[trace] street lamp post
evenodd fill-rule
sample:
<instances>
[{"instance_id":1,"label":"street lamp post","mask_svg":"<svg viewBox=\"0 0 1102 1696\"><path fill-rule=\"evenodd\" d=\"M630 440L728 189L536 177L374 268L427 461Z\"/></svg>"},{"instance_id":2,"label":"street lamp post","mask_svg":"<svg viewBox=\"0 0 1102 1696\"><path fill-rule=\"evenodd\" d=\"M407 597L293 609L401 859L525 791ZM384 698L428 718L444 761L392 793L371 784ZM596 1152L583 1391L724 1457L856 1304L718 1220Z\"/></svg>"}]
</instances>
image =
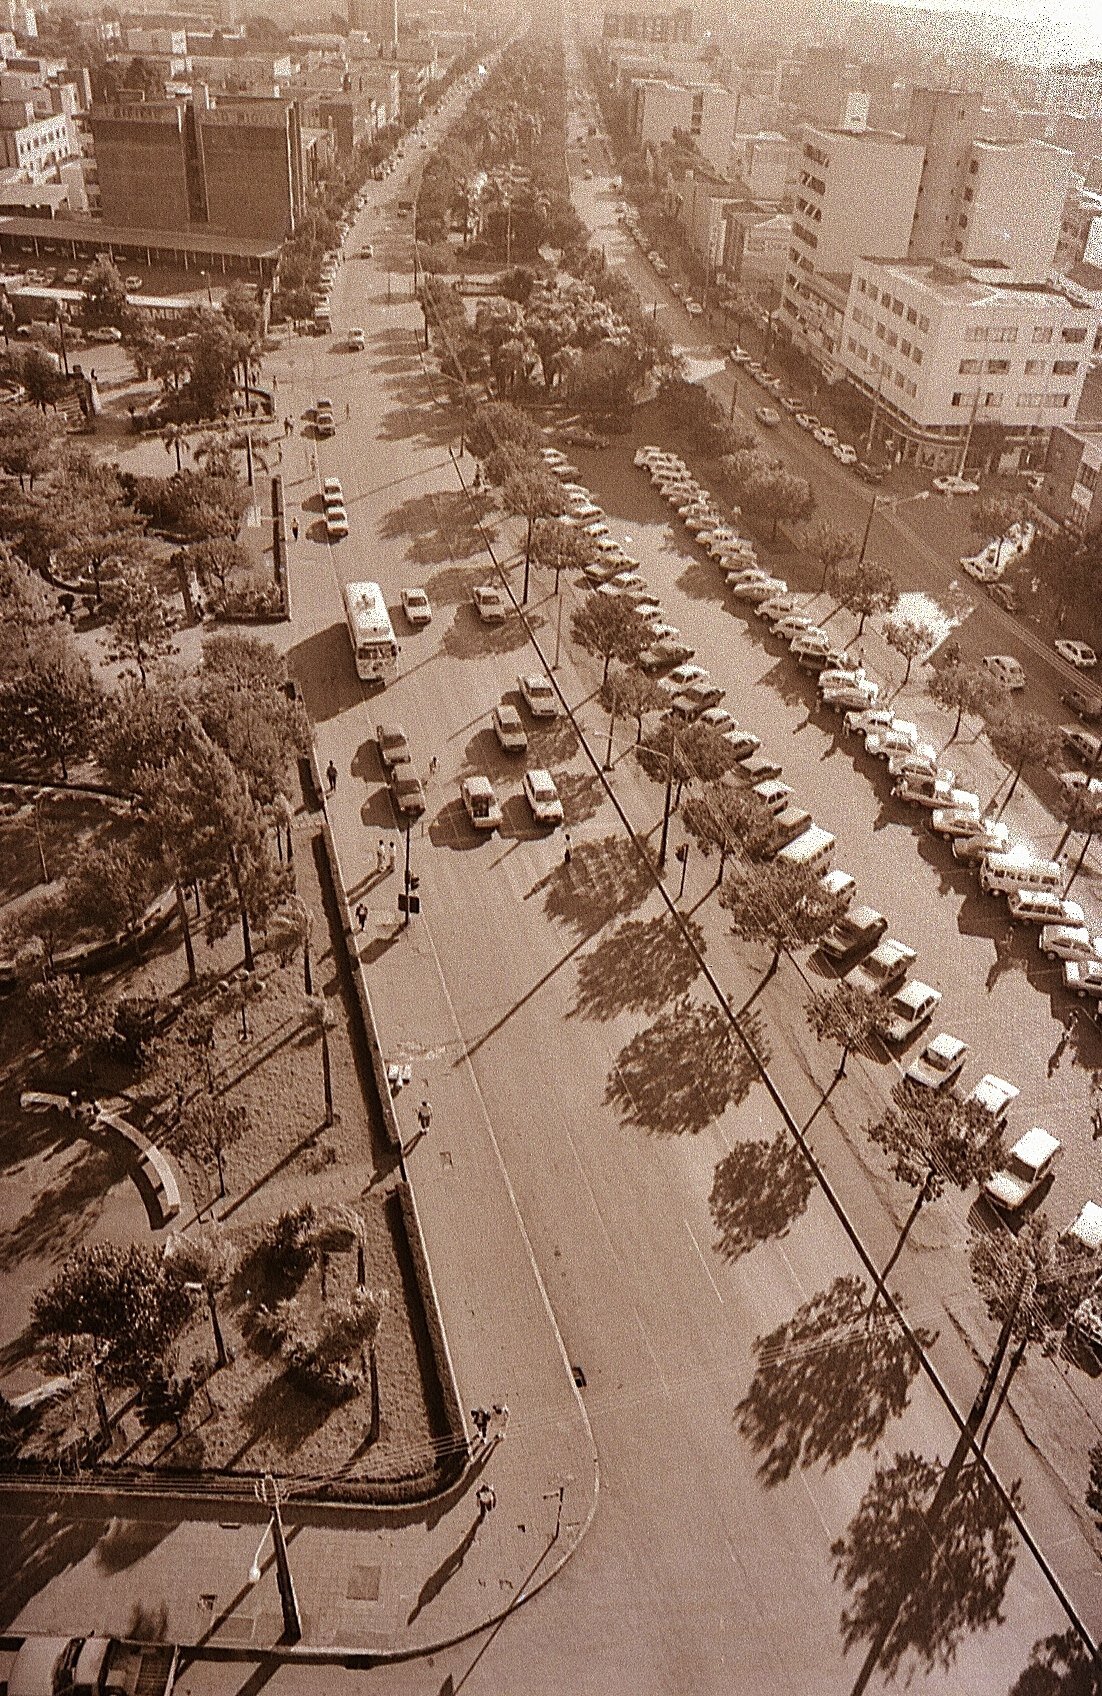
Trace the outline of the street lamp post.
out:
<instances>
[{"instance_id":1,"label":"street lamp post","mask_svg":"<svg viewBox=\"0 0 1102 1696\"><path fill-rule=\"evenodd\" d=\"M888 496L882 497L874 494L872 500L863 536L858 560L858 564L865 560L868 541L875 516L881 506L890 507L893 511L904 504L929 500L930 490L922 490L913 495L895 498Z\"/></svg>"},{"instance_id":2,"label":"street lamp post","mask_svg":"<svg viewBox=\"0 0 1102 1696\"><path fill-rule=\"evenodd\" d=\"M284 1625L284 1638L293 1644L302 1640L301 1617L292 1577L281 1514L278 1484L273 1475L265 1474L255 1485L256 1498L270 1509L269 1531L272 1537L277 1579ZM257 1582L260 1576L259 1557L265 1539L262 1539L249 1574L250 1582Z\"/></svg>"}]
</instances>

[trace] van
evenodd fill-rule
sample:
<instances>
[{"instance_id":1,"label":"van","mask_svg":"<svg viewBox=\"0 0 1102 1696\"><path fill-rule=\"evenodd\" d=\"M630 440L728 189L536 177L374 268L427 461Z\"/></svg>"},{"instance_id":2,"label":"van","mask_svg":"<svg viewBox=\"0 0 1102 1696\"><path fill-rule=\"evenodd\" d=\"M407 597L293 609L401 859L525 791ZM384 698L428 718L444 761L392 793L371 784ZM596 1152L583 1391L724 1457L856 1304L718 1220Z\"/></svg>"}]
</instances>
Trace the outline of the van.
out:
<instances>
[{"instance_id":1,"label":"van","mask_svg":"<svg viewBox=\"0 0 1102 1696\"><path fill-rule=\"evenodd\" d=\"M464 779L461 786L462 800L470 821L476 830L495 830L502 822L502 810L489 780L484 776L478 775Z\"/></svg>"},{"instance_id":2,"label":"van","mask_svg":"<svg viewBox=\"0 0 1102 1696\"><path fill-rule=\"evenodd\" d=\"M980 873L981 888L988 893L1008 894L1016 890L1061 890L1064 879L1063 867L1056 861L1024 858L1012 853L987 854L981 864Z\"/></svg>"},{"instance_id":3,"label":"van","mask_svg":"<svg viewBox=\"0 0 1102 1696\"><path fill-rule=\"evenodd\" d=\"M785 864L802 867L811 872L822 874L830 869L836 841L832 834L813 823L777 853L777 860Z\"/></svg>"},{"instance_id":4,"label":"van","mask_svg":"<svg viewBox=\"0 0 1102 1696\"><path fill-rule=\"evenodd\" d=\"M807 811L794 804L790 804L774 817L771 835L771 853L775 855L799 838L813 823L811 816Z\"/></svg>"}]
</instances>

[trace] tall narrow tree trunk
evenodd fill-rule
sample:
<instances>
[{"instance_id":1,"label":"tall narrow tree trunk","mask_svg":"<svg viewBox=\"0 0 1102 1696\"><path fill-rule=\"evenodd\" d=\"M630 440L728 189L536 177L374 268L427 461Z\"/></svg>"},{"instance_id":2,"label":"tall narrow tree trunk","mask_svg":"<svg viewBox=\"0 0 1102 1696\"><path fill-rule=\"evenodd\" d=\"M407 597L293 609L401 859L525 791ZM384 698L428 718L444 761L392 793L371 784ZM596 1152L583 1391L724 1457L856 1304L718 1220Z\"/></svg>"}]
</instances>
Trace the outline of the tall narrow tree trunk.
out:
<instances>
[{"instance_id":1,"label":"tall narrow tree trunk","mask_svg":"<svg viewBox=\"0 0 1102 1696\"><path fill-rule=\"evenodd\" d=\"M328 1035L323 1023L321 1029L321 1047L325 1125L332 1128L334 1121L334 1109L332 1083L331 1056Z\"/></svg>"},{"instance_id":2,"label":"tall narrow tree trunk","mask_svg":"<svg viewBox=\"0 0 1102 1696\"><path fill-rule=\"evenodd\" d=\"M89 1364L89 1377L92 1388L96 1411L102 1437L106 1446L110 1446L112 1439L112 1432L109 1415L96 1362L93 1358Z\"/></svg>"},{"instance_id":3,"label":"tall narrow tree trunk","mask_svg":"<svg viewBox=\"0 0 1102 1696\"><path fill-rule=\"evenodd\" d=\"M929 1198L929 1188L932 1177L932 1171L927 1176L919 1190L892 1252L883 1270L869 1306L869 1314L875 1310L888 1278L898 1259L923 1206Z\"/></svg>"}]
</instances>

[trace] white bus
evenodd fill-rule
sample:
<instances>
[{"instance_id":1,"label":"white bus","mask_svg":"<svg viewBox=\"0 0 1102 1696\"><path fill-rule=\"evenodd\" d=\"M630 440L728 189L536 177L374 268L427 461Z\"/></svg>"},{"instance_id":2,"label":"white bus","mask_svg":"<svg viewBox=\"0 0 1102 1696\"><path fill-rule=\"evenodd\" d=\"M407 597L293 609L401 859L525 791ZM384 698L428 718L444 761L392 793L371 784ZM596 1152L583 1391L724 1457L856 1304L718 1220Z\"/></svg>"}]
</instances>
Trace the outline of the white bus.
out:
<instances>
[{"instance_id":1,"label":"white bus","mask_svg":"<svg viewBox=\"0 0 1102 1696\"><path fill-rule=\"evenodd\" d=\"M398 647L381 587L373 582L345 582L343 589L345 613L358 676L361 680L386 684L396 676Z\"/></svg>"}]
</instances>

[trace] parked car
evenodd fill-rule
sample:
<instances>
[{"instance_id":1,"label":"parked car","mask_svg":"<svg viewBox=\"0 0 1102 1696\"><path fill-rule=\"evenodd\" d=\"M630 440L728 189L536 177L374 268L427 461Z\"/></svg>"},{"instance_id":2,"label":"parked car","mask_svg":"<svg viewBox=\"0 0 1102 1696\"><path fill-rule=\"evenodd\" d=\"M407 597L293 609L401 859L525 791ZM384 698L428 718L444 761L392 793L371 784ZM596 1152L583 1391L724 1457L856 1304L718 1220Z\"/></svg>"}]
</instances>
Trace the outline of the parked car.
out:
<instances>
[{"instance_id":1,"label":"parked car","mask_svg":"<svg viewBox=\"0 0 1102 1696\"><path fill-rule=\"evenodd\" d=\"M708 679L695 682L676 695L671 704L671 710L680 717L690 720L697 718L704 710L717 707L723 698L726 691Z\"/></svg>"},{"instance_id":2,"label":"parked car","mask_svg":"<svg viewBox=\"0 0 1102 1696\"><path fill-rule=\"evenodd\" d=\"M518 675L517 680L518 687L527 707L534 717L546 718L558 716L559 706L557 697L549 679L543 674L530 673Z\"/></svg>"},{"instance_id":3,"label":"parked car","mask_svg":"<svg viewBox=\"0 0 1102 1696\"><path fill-rule=\"evenodd\" d=\"M355 326L350 328L348 332L348 350L355 352L364 352L366 347L365 333L362 327Z\"/></svg>"},{"instance_id":4,"label":"parked car","mask_svg":"<svg viewBox=\"0 0 1102 1696\"><path fill-rule=\"evenodd\" d=\"M981 821L985 827L969 835L956 837L951 846L954 859L967 864L981 864L989 855L1005 852L1009 845L1009 831L1007 826L1001 822Z\"/></svg>"},{"instance_id":5,"label":"parked car","mask_svg":"<svg viewBox=\"0 0 1102 1696\"><path fill-rule=\"evenodd\" d=\"M525 798L536 822L540 824L558 824L563 822L564 815L561 801L551 774L541 767L525 771L523 783Z\"/></svg>"},{"instance_id":6,"label":"parked car","mask_svg":"<svg viewBox=\"0 0 1102 1696\"><path fill-rule=\"evenodd\" d=\"M949 494L975 494L979 492L979 484L963 476L954 474L936 477L933 481L933 488L939 492Z\"/></svg>"},{"instance_id":7,"label":"parked car","mask_svg":"<svg viewBox=\"0 0 1102 1696\"><path fill-rule=\"evenodd\" d=\"M1102 1000L1102 961L1073 961L1064 961L1063 972L1065 987L1081 998L1089 997L1098 1000Z\"/></svg>"},{"instance_id":8,"label":"parked car","mask_svg":"<svg viewBox=\"0 0 1102 1696\"><path fill-rule=\"evenodd\" d=\"M690 645L679 639L660 639L652 644L640 654L638 663L646 672L656 672L668 666L675 666L692 659L694 651Z\"/></svg>"},{"instance_id":9,"label":"parked car","mask_svg":"<svg viewBox=\"0 0 1102 1696\"><path fill-rule=\"evenodd\" d=\"M659 687L666 691L671 697L680 693L691 684L709 681L709 674L706 668L698 664L685 662L678 665L664 678L659 681Z\"/></svg>"},{"instance_id":10,"label":"parked car","mask_svg":"<svg viewBox=\"0 0 1102 1696\"><path fill-rule=\"evenodd\" d=\"M1084 909L1077 903L1063 898L1051 890L1029 889L1017 889L1011 891L1007 898L1010 919L1044 925L1054 924L1058 925L1081 926L1085 923Z\"/></svg>"},{"instance_id":11,"label":"parked car","mask_svg":"<svg viewBox=\"0 0 1102 1696\"><path fill-rule=\"evenodd\" d=\"M334 540L346 537L349 533L349 521L347 511L343 505L334 504L326 506L324 514L324 523L328 539Z\"/></svg>"},{"instance_id":12,"label":"parked car","mask_svg":"<svg viewBox=\"0 0 1102 1696\"><path fill-rule=\"evenodd\" d=\"M472 594L472 600L481 621L488 624L502 623L506 616L506 608L503 598L496 587L488 585L474 587Z\"/></svg>"},{"instance_id":13,"label":"parked car","mask_svg":"<svg viewBox=\"0 0 1102 1696\"><path fill-rule=\"evenodd\" d=\"M763 426L771 428L777 426L781 421L780 415L774 408L765 405L755 408L755 417Z\"/></svg>"},{"instance_id":14,"label":"parked car","mask_svg":"<svg viewBox=\"0 0 1102 1696\"><path fill-rule=\"evenodd\" d=\"M987 592L991 599L1005 611L1013 614L1019 610L1019 599L1017 594L1012 588L1005 584L997 582L985 585Z\"/></svg>"},{"instance_id":15,"label":"parked car","mask_svg":"<svg viewBox=\"0 0 1102 1696\"><path fill-rule=\"evenodd\" d=\"M835 683L826 687L822 687L822 674L820 674L820 696L824 705L835 711L860 710L873 706L878 698L879 687L872 679L863 679L848 683Z\"/></svg>"},{"instance_id":16,"label":"parked car","mask_svg":"<svg viewBox=\"0 0 1102 1696\"><path fill-rule=\"evenodd\" d=\"M494 732L503 751L511 753L524 753L528 746L528 736L516 708L510 704L502 703L494 707L492 713L492 721Z\"/></svg>"},{"instance_id":17,"label":"parked car","mask_svg":"<svg viewBox=\"0 0 1102 1696\"><path fill-rule=\"evenodd\" d=\"M738 580L732 585L728 576L727 581L735 598L753 603L769 599L787 592L787 582L782 579L770 577L759 579L747 578Z\"/></svg>"},{"instance_id":18,"label":"parked car","mask_svg":"<svg viewBox=\"0 0 1102 1696\"><path fill-rule=\"evenodd\" d=\"M1002 655L985 655L982 662L984 667L1002 684L1011 691L1024 690L1026 678L1020 662L1012 656Z\"/></svg>"},{"instance_id":19,"label":"parked car","mask_svg":"<svg viewBox=\"0 0 1102 1696\"><path fill-rule=\"evenodd\" d=\"M886 467L859 460L855 468L857 475L868 484L875 485L882 483L886 474Z\"/></svg>"},{"instance_id":20,"label":"parked car","mask_svg":"<svg viewBox=\"0 0 1102 1696\"><path fill-rule=\"evenodd\" d=\"M972 808L946 807L937 809L931 813L930 824L935 833L952 840L985 834L996 821L982 816Z\"/></svg>"},{"instance_id":21,"label":"parked car","mask_svg":"<svg viewBox=\"0 0 1102 1696\"><path fill-rule=\"evenodd\" d=\"M738 762L744 762L757 753L761 746L760 739L757 735L742 727L735 725L723 732L724 739L731 747L733 759Z\"/></svg>"},{"instance_id":22,"label":"parked car","mask_svg":"<svg viewBox=\"0 0 1102 1696\"><path fill-rule=\"evenodd\" d=\"M839 441L832 445L832 452L834 456L840 463L851 466L856 465L858 458L857 450L851 444Z\"/></svg>"},{"instance_id":23,"label":"parked car","mask_svg":"<svg viewBox=\"0 0 1102 1696\"><path fill-rule=\"evenodd\" d=\"M1060 694L1061 703L1067 706L1086 722L1102 722L1102 696L1086 687L1080 686Z\"/></svg>"},{"instance_id":24,"label":"parked car","mask_svg":"<svg viewBox=\"0 0 1102 1696\"><path fill-rule=\"evenodd\" d=\"M1084 642L1076 640L1056 639L1053 644L1056 652L1069 663L1081 670L1089 670L1097 666L1098 659L1094 649Z\"/></svg>"},{"instance_id":25,"label":"parked car","mask_svg":"<svg viewBox=\"0 0 1102 1696\"><path fill-rule=\"evenodd\" d=\"M891 998L884 1018L877 1026L878 1032L885 1041L895 1045L904 1045L931 1018L942 1000L941 991L916 979L905 983Z\"/></svg>"},{"instance_id":26,"label":"parked car","mask_svg":"<svg viewBox=\"0 0 1102 1696\"><path fill-rule=\"evenodd\" d=\"M849 969L845 975L852 985L872 993L892 994L900 986L917 957L917 951L897 939L884 937L863 961Z\"/></svg>"},{"instance_id":27,"label":"parked car","mask_svg":"<svg viewBox=\"0 0 1102 1696\"><path fill-rule=\"evenodd\" d=\"M401 590L401 601L405 615L409 623L415 627L427 625L432 619L432 608L426 593L421 587L406 587Z\"/></svg>"},{"instance_id":28,"label":"parked car","mask_svg":"<svg viewBox=\"0 0 1102 1696\"><path fill-rule=\"evenodd\" d=\"M887 917L870 906L860 906L849 910L823 938L820 944L821 951L834 960L841 960L855 955L876 945L886 933L888 926Z\"/></svg>"},{"instance_id":29,"label":"parked car","mask_svg":"<svg viewBox=\"0 0 1102 1696\"><path fill-rule=\"evenodd\" d=\"M394 722L384 722L376 725L376 739L383 764L388 770L397 765L410 763L412 758L408 739L403 727Z\"/></svg>"},{"instance_id":30,"label":"parked car","mask_svg":"<svg viewBox=\"0 0 1102 1696\"><path fill-rule=\"evenodd\" d=\"M1020 1094L1018 1087L994 1074L985 1074L977 1083L967 1097L963 1098L966 1104L980 1105L1001 1125L1005 1125L1009 1107Z\"/></svg>"},{"instance_id":31,"label":"parked car","mask_svg":"<svg viewBox=\"0 0 1102 1696\"><path fill-rule=\"evenodd\" d=\"M1085 925L1050 924L1043 927L1038 938L1039 947L1046 956L1057 959L1091 962L1102 960L1102 937L1092 937Z\"/></svg>"},{"instance_id":32,"label":"parked car","mask_svg":"<svg viewBox=\"0 0 1102 1696\"><path fill-rule=\"evenodd\" d=\"M895 721L892 709L885 707L876 707L868 709L846 711L843 721L843 728L850 733L865 736L874 732L882 732L891 728Z\"/></svg>"},{"instance_id":33,"label":"parked car","mask_svg":"<svg viewBox=\"0 0 1102 1696\"><path fill-rule=\"evenodd\" d=\"M948 1088L955 1082L963 1068L969 1049L968 1043L943 1031L928 1042L922 1051L906 1070L905 1076L908 1081L921 1087L936 1090Z\"/></svg>"},{"instance_id":34,"label":"parked car","mask_svg":"<svg viewBox=\"0 0 1102 1696\"><path fill-rule=\"evenodd\" d=\"M983 1194L1002 1211L1016 1213L1033 1197L1050 1176L1061 1152L1061 1143L1043 1128L1034 1127L1014 1143L1007 1154L1005 1166L990 1175L983 1185Z\"/></svg>"},{"instance_id":35,"label":"parked car","mask_svg":"<svg viewBox=\"0 0 1102 1696\"><path fill-rule=\"evenodd\" d=\"M1062 725L1060 729L1064 744L1073 750L1086 765L1092 767L1100 763L1102 756L1102 738L1075 725Z\"/></svg>"}]
</instances>

